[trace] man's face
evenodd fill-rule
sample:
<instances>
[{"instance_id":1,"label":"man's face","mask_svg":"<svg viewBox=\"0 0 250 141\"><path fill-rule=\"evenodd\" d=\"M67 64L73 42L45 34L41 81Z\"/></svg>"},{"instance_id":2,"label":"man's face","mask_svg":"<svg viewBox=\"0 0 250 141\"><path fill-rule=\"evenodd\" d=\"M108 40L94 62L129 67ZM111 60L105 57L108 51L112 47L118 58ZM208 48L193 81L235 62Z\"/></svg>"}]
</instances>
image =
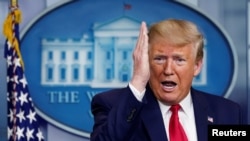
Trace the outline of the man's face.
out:
<instances>
[{"instance_id":1,"label":"man's face","mask_svg":"<svg viewBox=\"0 0 250 141\"><path fill-rule=\"evenodd\" d=\"M192 43L191 44L181 47L172 46L163 40L159 40L150 44L149 53L150 75L149 83L157 99L167 104L172 104L179 103L188 93L192 84L193 77L199 74L202 65L202 61L196 62L196 51Z\"/></svg>"}]
</instances>

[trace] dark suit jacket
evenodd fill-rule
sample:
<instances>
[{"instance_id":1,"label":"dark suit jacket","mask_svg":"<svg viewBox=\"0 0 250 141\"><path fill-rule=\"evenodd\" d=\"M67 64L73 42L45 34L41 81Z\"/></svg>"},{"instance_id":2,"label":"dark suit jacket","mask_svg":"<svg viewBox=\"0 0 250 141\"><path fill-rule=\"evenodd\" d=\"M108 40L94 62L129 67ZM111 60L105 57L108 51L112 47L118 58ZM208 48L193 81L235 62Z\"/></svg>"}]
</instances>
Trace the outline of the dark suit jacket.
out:
<instances>
[{"instance_id":1,"label":"dark suit jacket","mask_svg":"<svg viewBox=\"0 0 250 141\"><path fill-rule=\"evenodd\" d=\"M160 109L157 101L149 86L147 86L146 92L142 102L139 102L134 96L131 91L129 87L124 88L120 89L116 89L101 93L94 96L92 100L91 107L95 122L94 125L90 140L93 141L167 141L167 137ZM191 95L194 107L195 118L197 131L198 141L207 141L208 135L208 124L241 124L241 116L240 109L239 105L233 102L221 97L199 91L191 88ZM213 117L213 122L208 121L208 117Z\"/></svg>"}]
</instances>

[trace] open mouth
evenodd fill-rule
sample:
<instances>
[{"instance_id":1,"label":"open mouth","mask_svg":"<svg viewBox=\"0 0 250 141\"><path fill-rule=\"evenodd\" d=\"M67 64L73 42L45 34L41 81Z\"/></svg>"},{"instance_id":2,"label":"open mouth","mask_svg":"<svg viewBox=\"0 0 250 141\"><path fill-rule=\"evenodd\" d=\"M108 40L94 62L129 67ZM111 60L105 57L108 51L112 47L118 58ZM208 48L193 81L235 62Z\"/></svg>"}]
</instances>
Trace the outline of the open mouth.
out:
<instances>
[{"instance_id":1,"label":"open mouth","mask_svg":"<svg viewBox=\"0 0 250 141\"><path fill-rule=\"evenodd\" d=\"M174 88L177 84L175 82L171 81L164 81L160 83L166 88Z\"/></svg>"}]
</instances>

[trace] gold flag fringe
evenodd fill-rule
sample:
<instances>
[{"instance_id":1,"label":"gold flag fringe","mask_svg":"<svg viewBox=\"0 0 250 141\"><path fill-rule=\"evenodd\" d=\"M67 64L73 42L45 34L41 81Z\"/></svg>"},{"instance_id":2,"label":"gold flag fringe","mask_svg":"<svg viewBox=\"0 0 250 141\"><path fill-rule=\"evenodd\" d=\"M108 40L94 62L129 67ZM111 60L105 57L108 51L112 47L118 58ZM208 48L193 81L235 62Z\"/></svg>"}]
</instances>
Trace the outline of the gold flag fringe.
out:
<instances>
[{"instance_id":1,"label":"gold flag fringe","mask_svg":"<svg viewBox=\"0 0 250 141\"><path fill-rule=\"evenodd\" d=\"M21 12L19 9L14 9L13 11L9 13L5 21L4 20L3 29L3 33L5 37L6 37L8 41L12 48L13 46L15 50L16 51L19 58L20 58L20 62L23 68L24 71L24 65L21 54L19 46L19 43L15 35L14 31L13 27L14 29L15 24L20 24L22 19Z\"/></svg>"}]
</instances>

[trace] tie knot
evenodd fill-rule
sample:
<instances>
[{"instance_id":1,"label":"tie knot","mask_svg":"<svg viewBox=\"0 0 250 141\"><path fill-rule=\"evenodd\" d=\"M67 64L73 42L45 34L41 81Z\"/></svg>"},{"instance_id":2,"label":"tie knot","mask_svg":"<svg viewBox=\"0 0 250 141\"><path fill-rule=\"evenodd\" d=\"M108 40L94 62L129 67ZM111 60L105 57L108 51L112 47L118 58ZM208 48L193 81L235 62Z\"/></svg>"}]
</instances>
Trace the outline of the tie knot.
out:
<instances>
[{"instance_id":1,"label":"tie knot","mask_svg":"<svg viewBox=\"0 0 250 141\"><path fill-rule=\"evenodd\" d=\"M178 112L178 110L182 107L178 104L174 105L172 105L170 109L173 113Z\"/></svg>"}]
</instances>

